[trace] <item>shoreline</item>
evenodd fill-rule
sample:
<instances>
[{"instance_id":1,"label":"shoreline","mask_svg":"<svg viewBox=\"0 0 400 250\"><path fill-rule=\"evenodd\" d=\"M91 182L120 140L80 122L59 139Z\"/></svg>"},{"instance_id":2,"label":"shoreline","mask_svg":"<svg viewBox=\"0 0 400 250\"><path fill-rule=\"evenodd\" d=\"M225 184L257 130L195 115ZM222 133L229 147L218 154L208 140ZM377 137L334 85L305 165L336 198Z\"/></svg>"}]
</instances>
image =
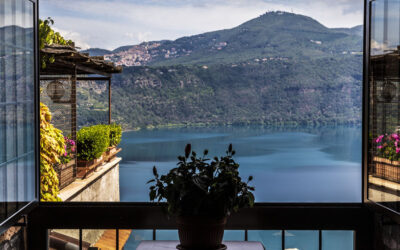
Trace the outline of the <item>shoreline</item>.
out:
<instances>
[{"instance_id":1,"label":"shoreline","mask_svg":"<svg viewBox=\"0 0 400 250\"><path fill-rule=\"evenodd\" d=\"M330 126L334 127L338 126L353 127L362 127L362 123L337 123L315 124L304 124L304 125L296 123L291 122L289 123L270 124L260 123L205 123L175 124L153 125L149 125L145 127L139 127L127 129L123 129L122 133L127 132L135 132L143 130L149 130L147 131L161 129L186 128L215 127L220 127L251 126L255 126L267 128L281 128L285 127L290 128L301 128L299 127L308 128L328 127Z\"/></svg>"}]
</instances>

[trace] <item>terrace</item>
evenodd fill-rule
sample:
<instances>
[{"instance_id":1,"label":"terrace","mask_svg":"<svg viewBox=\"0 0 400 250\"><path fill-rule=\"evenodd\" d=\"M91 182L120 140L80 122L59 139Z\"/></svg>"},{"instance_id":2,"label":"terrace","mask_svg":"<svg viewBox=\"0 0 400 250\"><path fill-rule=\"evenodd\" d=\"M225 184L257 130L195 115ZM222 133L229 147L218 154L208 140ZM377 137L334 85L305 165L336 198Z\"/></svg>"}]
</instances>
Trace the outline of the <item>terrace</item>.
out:
<instances>
[{"instance_id":1,"label":"terrace","mask_svg":"<svg viewBox=\"0 0 400 250\"><path fill-rule=\"evenodd\" d=\"M2 145L0 152L0 249L130 249L129 241L134 241L136 249L172 248L179 243L175 218L165 215L165 203L134 201L120 202L120 175L121 149L118 145L122 129L113 123L112 100L112 75L122 73L123 68L105 60L103 56L90 56L77 50L73 44L44 45L40 49L38 9L38 2L29 0L0 1L0 141ZM398 249L400 245L400 162L397 156L398 127L400 120L400 98L399 41L387 34L399 23L400 13L396 13L394 20L388 17L393 1L376 0L371 2L365 0L364 24L362 144L362 166L360 172L360 202L269 202L256 200L254 207L245 207L231 214L225 227L225 243L229 249L308 249L327 250L333 247L358 250ZM89 96L98 95L102 101L97 108L80 105L79 84L84 84L92 90ZM102 124L79 124L79 109L98 113ZM294 241L302 237L306 239L300 248ZM56 143L46 143L47 135L56 139ZM61 161L54 161L53 154L58 155ZM62 136L64 149L58 143ZM382 41L385 46L377 45L377 41ZM45 60L46 67L39 65ZM225 41L221 46L229 46Z\"/></svg>"}]
</instances>

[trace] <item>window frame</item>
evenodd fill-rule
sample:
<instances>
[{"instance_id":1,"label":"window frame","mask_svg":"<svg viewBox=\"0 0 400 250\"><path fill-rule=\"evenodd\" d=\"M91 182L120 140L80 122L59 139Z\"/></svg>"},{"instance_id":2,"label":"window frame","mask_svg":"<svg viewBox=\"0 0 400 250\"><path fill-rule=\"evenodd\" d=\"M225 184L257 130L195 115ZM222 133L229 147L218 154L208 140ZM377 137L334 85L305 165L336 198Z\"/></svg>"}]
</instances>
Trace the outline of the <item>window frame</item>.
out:
<instances>
[{"instance_id":1,"label":"window frame","mask_svg":"<svg viewBox=\"0 0 400 250\"><path fill-rule=\"evenodd\" d=\"M34 164L35 181L34 199L30 201L24 206L14 213L6 218L4 221L0 222L0 233L6 230L10 227L14 225L24 217L24 222L21 224L25 225L26 221L26 214L27 214L39 205L39 195L40 195L38 178L40 177L40 171L39 167L40 159L40 153L39 149L40 143L39 126L38 122L40 118L39 109L39 101L37 97L39 96L38 81L39 76L38 73L38 62L39 58L38 51L38 0L22 0L23 2L30 1L33 5L33 33L34 59L34 73L33 77L34 81L34 126Z\"/></svg>"},{"instance_id":2,"label":"window frame","mask_svg":"<svg viewBox=\"0 0 400 250\"><path fill-rule=\"evenodd\" d=\"M370 54L371 44L370 46L371 36L372 6L374 2L385 1L386 0L366 0L364 8L364 41L363 84L363 113L362 122L363 126L362 151L362 168L363 176L362 180L363 198L363 203L372 210L386 215L390 218L396 222L400 224L400 211L396 211L370 199L369 200L368 191L369 180L368 173L368 166L369 158L368 149L369 151L368 144L369 131L370 99L369 89L370 87L369 79L370 59Z\"/></svg>"}]
</instances>

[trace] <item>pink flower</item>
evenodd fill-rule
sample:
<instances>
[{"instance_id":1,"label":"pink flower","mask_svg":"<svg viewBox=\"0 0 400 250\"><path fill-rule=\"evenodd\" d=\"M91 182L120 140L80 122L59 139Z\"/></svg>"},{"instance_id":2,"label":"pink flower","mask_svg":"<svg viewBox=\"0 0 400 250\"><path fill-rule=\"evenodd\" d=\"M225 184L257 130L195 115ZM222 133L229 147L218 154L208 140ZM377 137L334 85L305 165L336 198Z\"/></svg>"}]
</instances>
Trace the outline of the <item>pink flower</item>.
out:
<instances>
[{"instance_id":1,"label":"pink flower","mask_svg":"<svg viewBox=\"0 0 400 250\"><path fill-rule=\"evenodd\" d=\"M376 148L381 149L384 147L381 145Z\"/></svg>"},{"instance_id":2,"label":"pink flower","mask_svg":"<svg viewBox=\"0 0 400 250\"><path fill-rule=\"evenodd\" d=\"M397 148L396 146L396 153L399 153L400 152L400 148Z\"/></svg>"},{"instance_id":3,"label":"pink flower","mask_svg":"<svg viewBox=\"0 0 400 250\"><path fill-rule=\"evenodd\" d=\"M390 136L397 141L399 140L399 135L395 133L394 133Z\"/></svg>"},{"instance_id":4,"label":"pink flower","mask_svg":"<svg viewBox=\"0 0 400 250\"><path fill-rule=\"evenodd\" d=\"M379 135L381 136L377 137L376 142L377 143L381 142L384 136L385 135Z\"/></svg>"},{"instance_id":5,"label":"pink flower","mask_svg":"<svg viewBox=\"0 0 400 250\"><path fill-rule=\"evenodd\" d=\"M64 154L65 158L67 156L67 152L65 152Z\"/></svg>"}]
</instances>

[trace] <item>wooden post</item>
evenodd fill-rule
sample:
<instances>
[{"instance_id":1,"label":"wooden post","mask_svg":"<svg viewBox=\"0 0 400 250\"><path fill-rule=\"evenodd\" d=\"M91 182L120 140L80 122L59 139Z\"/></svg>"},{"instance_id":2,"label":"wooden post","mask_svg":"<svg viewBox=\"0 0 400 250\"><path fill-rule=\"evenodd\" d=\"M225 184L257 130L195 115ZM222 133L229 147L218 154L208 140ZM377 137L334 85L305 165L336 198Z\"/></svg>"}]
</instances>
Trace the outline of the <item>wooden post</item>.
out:
<instances>
[{"instance_id":1,"label":"wooden post","mask_svg":"<svg viewBox=\"0 0 400 250\"><path fill-rule=\"evenodd\" d=\"M76 143L77 135L77 100L76 96L77 80L77 71L76 67L74 67L73 76L72 74L71 83L71 99L70 97L71 105L71 139L75 141ZM74 178L76 176L77 162L77 156L75 153L75 165L73 168L73 174Z\"/></svg>"},{"instance_id":2,"label":"wooden post","mask_svg":"<svg viewBox=\"0 0 400 250\"><path fill-rule=\"evenodd\" d=\"M111 124L111 78L109 78L108 81L108 93L109 101L108 99L109 108L109 112L108 116L109 124Z\"/></svg>"}]
</instances>

